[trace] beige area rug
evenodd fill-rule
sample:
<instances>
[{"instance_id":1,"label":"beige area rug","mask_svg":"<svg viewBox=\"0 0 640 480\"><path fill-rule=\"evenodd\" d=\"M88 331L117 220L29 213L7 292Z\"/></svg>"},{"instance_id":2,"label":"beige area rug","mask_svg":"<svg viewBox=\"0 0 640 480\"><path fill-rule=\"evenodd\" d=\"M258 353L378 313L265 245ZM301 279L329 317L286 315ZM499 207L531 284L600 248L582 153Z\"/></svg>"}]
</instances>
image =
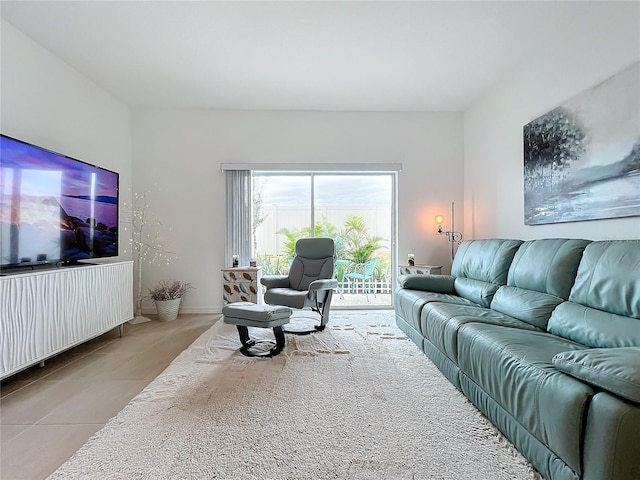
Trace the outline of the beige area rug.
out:
<instances>
[{"instance_id":1,"label":"beige area rug","mask_svg":"<svg viewBox=\"0 0 640 480\"><path fill-rule=\"evenodd\" d=\"M356 312L334 312L325 332L304 336L287 335L287 349L274 359L243 357L237 350L240 345L235 327L218 322L190 346L155 380L49 478L56 479L387 479L391 480L418 479L539 479L538 475L525 460L469 402L439 372L426 357L395 325L392 311ZM252 333L272 334L272 330L252 329Z\"/></svg>"}]
</instances>

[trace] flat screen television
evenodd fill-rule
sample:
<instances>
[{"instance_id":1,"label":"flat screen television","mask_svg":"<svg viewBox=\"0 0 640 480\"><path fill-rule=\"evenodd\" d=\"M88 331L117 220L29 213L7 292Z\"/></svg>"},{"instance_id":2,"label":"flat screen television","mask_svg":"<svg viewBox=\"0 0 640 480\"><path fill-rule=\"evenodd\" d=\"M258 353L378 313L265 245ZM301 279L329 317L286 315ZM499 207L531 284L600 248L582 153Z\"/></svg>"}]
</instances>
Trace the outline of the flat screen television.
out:
<instances>
[{"instance_id":1,"label":"flat screen television","mask_svg":"<svg viewBox=\"0 0 640 480\"><path fill-rule=\"evenodd\" d=\"M62 265L75 264L82 260L118 256L118 199L119 177L118 173L0 134L0 269L44 265Z\"/></svg>"}]
</instances>

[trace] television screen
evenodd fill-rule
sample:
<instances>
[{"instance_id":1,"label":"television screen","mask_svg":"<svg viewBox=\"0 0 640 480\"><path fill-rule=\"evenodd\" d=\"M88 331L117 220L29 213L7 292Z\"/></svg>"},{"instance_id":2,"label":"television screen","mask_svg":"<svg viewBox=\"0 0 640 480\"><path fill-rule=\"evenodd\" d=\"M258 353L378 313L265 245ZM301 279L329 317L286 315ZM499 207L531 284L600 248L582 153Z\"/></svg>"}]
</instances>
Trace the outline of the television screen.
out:
<instances>
[{"instance_id":1,"label":"television screen","mask_svg":"<svg viewBox=\"0 0 640 480\"><path fill-rule=\"evenodd\" d=\"M119 174L0 134L0 266L4 267L50 263L75 263L79 260L114 256L118 255L118 196Z\"/></svg>"}]
</instances>

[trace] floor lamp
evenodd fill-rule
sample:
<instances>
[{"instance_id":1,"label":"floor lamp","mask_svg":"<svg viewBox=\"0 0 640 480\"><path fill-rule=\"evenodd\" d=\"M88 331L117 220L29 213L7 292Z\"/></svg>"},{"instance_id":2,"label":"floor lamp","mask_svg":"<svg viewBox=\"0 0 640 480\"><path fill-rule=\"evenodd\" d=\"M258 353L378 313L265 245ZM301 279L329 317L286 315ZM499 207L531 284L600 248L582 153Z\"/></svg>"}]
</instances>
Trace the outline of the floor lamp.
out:
<instances>
[{"instance_id":1,"label":"floor lamp","mask_svg":"<svg viewBox=\"0 0 640 480\"><path fill-rule=\"evenodd\" d=\"M455 222L455 205L453 201L451 204L451 230L447 231L443 230L442 225L444 223L444 219L443 215L436 215L435 220L438 226L437 234L441 235L445 235L451 246L451 257L453 262L455 254L455 246L460 244L463 240L463 235L461 232L455 231L454 220Z\"/></svg>"}]
</instances>

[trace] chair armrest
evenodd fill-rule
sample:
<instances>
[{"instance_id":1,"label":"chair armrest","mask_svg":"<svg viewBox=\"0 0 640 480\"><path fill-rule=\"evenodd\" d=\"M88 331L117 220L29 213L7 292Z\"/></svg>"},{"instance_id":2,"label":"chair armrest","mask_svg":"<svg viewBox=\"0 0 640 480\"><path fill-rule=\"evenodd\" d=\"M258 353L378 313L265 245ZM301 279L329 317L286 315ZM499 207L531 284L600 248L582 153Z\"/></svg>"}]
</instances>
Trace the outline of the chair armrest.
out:
<instances>
[{"instance_id":1,"label":"chair armrest","mask_svg":"<svg viewBox=\"0 0 640 480\"><path fill-rule=\"evenodd\" d=\"M314 281L310 283L309 287L309 291L316 290L328 290L333 289L338 287L338 281L334 279L320 279Z\"/></svg>"},{"instance_id":2,"label":"chair armrest","mask_svg":"<svg viewBox=\"0 0 640 480\"><path fill-rule=\"evenodd\" d=\"M286 275L269 275L261 278L260 283L268 288L266 289L275 288L288 288L290 285L289 277Z\"/></svg>"}]
</instances>

